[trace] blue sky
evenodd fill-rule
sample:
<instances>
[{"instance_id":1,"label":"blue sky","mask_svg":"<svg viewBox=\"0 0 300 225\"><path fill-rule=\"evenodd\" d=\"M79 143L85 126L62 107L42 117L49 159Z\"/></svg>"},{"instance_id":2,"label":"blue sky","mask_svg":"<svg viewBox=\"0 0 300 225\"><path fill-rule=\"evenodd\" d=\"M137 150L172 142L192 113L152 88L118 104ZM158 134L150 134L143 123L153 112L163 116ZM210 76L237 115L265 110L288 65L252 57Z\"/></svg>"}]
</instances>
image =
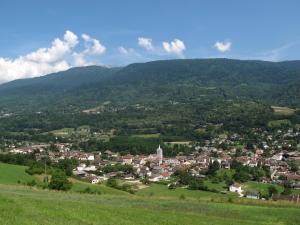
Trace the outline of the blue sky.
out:
<instances>
[{"instance_id":1,"label":"blue sky","mask_svg":"<svg viewBox=\"0 0 300 225\"><path fill-rule=\"evenodd\" d=\"M244 59L258 59L274 61L300 59L300 0L253 0L249 1L235 0L180 0L118 0L101 1L91 0L86 1L78 0L59 0L44 1L32 0L20 1L12 0L0 0L0 82L19 78L36 76L69 68L68 67L94 64L107 65L125 65L131 63L162 59L181 58L203 58L220 57ZM60 42L52 43L58 38Z\"/></svg>"}]
</instances>

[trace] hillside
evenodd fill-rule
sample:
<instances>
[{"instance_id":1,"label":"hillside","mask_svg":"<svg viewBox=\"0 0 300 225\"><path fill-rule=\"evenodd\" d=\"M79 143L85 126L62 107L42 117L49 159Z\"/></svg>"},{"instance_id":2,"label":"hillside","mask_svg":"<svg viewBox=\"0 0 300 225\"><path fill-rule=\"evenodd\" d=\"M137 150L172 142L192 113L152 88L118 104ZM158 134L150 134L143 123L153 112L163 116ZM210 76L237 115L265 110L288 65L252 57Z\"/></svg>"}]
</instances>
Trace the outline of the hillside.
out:
<instances>
[{"instance_id":1,"label":"hillside","mask_svg":"<svg viewBox=\"0 0 300 225\"><path fill-rule=\"evenodd\" d=\"M18 80L0 85L0 134L9 139L53 140L54 131L64 129L71 130L83 126L88 126L93 132L98 132L95 137L96 141L115 137L115 144L102 146L104 148L124 149L125 145L128 150L140 144L151 143L151 149L158 144L160 137L165 141L186 141L204 139L212 136L216 129L222 128L216 132L230 131L242 133L253 127L268 128L278 124L277 120L285 120L296 127L300 122L300 84L300 61L277 62L250 61L223 59L187 59L185 60L171 60L132 64L125 67L113 68L94 66L78 68L41 77L23 80ZM285 114L279 114L273 111L279 107L284 107L293 113ZM139 135L145 135L151 138L141 140Z\"/></svg>"},{"instance_id":2,"label":"hillside","mask_svg":"<svg viewBox=\"0 0 300 225\"><path fill-rule=\"evenodd\" d=\"M33 180L33 178L25 172L25 171L27 167L23 166L14 165L2 163L0 163L0 184L23 184L29 182Z\"/></svg>"},{"instance_id":3,"label":"hillside","mask_svg":"<svg viewBox=\"0 0 300 225\"><path fill-rule=\"evenodd\" d=\"M223 59L191 59L189 60L172 60L133 64L122 68L109 68L94 66L79 68L74 68L67 71L36 78L13 81L0 86L0 105L5 109L20 109L20 105L28 110L34 109L39 110L45 108L45 103L50 103L65 108L70 108L70 105L75 105L75 109L96 106L106 101L120 105L153 103L173 101L183 102L188 101L205 101L218 98L225 99L236 99L257 100L274 104L281 104L293 106L298 106L299 88L295 83L300 82L300 61L282 62L278 63L261 61L247 61Z\"/></svg>"},{"instance_id":4,"label":"hillside","mask_svg":"<svg viewBox=\"0 0 300 225\"><path fill-rule=\"evenodd\" d=\"M95 224L118 224L122 225L143 224L207 224L223 225L221 224L272 224L295 225L300 223L298 215L299 208L294 205L276 204L265 204L259 205L250 200L247 204L208 201L203 198L194 198L180 199L179 196L161 198L153 196L154 197L125 196L101 195L95 195L68 193L57 192L20 187L0 185L0 224L28 225L41 224ZM215 197L214 201L219 201Z\"/></svg>"}]
</instances>

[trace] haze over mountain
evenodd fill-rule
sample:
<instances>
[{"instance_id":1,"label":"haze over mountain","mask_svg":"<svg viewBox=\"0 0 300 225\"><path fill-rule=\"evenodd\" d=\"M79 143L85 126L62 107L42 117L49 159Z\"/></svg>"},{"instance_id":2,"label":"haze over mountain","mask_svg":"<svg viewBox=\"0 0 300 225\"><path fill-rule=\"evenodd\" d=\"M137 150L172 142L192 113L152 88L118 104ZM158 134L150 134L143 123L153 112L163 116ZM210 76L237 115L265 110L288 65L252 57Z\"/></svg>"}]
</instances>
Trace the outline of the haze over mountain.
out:
<instances>
[{"instance_id":1,"label":"haze over mountain","mask_svg":"<svg viewBox=\"0 0 300 225\"><path fill-rule=\"evenodd\" d=\"M260 101L272 104L288 105L295 107L299 107L300 61L273 62L259 61L248 61L224 59L187 59L185 60L170 60L131 64L125 67L115 68L109 68L97 66L80 67L36 78L17 80L0 85L0 104L3 109L17 109L21 106L26 109L41 109L50 106L45 104L51 103L51 107L59 106L65 108L70 105L76 105L75 109L82 109L99 105L107 101L117 105L123 105L152 103L173 101L177 102L194 101L206 101L217 98L229 100L239 99Z\"/></svg>"}]
</instances>

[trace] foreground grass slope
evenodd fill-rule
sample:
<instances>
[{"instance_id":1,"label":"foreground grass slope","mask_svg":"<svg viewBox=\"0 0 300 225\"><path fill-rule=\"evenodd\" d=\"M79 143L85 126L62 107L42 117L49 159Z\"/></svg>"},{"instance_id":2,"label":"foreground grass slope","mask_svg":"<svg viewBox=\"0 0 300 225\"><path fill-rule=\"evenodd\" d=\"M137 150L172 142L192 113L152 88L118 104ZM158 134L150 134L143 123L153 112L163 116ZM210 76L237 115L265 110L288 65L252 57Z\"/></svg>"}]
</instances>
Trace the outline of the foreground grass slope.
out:
<instances>
[{"instance_id":1,"label":"foreground grass slope","mask_svg":"<svg viewBox=\"0 0 300 225\"><path fill-rule=\"evenodd\" d=\"M31 176L25 172L25 171L27 167L23 166L0 163L0 183L3 184L10 184L25 183L29 182L33 180L32 176Z\"/></svg>"},{"instance_id":2,"label":"foreground grass slope","mask_svg":"<svg viewBox=\"0 0 300 225\"><path fill-rule=\"evenodd\" d=\"M229 203L223 202L218 203L205 200L205 198L187 198L184 200L180 199L176 196L158 197L160 196L145 197L134 195L121 196L113 195L92 195L72 193L66 193L43 190L33 189L26 187L18 186L0 185L0 224L31 225L49 224L64 225L70 224L74 225L95 224L141 225L152 224L212 224L216 225L229 224L233 225L236 224L284 224L293 225L300 224L300 208L290 205L283 206L279 204L262 206L256 205L249 206L242 204Z\"/></svg>"}]
</instances>

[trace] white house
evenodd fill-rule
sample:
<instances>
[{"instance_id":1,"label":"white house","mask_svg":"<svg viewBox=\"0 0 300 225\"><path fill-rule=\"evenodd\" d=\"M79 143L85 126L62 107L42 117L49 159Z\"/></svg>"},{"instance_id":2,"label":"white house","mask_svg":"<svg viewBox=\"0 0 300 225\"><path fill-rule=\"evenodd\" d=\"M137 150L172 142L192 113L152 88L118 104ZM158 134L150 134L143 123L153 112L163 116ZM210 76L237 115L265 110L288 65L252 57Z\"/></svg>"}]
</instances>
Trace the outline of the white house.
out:
<instances>
[{"instance_id":1,"label":"white house","mask_svg":"<svg viewBox=\"0 0 300 225\"><path fill-rule=\"evenodd\" d=\"M83 163L81 164L77 167L77 171L81 171L85 170L86 166L87 165Z\"/></svg>"},{"instance_id":2,"label":"white house","mask_svg":"<svg viewBox=\"0 0 300 225\"><path fill-rule=\"evenodd\" d=\"M94 161L95 159L94 155L90 154L89 156L88 154L87 160L90 161Z\"/></svg>"},{"instance_id":3,"label":"white house","mask_svg":"<svg viewBox=\"0 0 300 225\"><path fill-rule=\"evenodd\" d=\"M243 191L242 188L243 187L239 184L235 183L233 184L229 187L229 191L232 192L233 192L237 193L241 195Z\"/></svg>"},{"instance_id":4,"label":"white house","mask_svg":"<svg viewBox=\"0 0 300 225\"><path fill-rule=\"evenodd\" d=\"M88 180L90 183L95 184L99 183L100 181L100 179L96 177L89 177Z\"/></svg>"},{"instance_id":5,"label":"white house","mask_svg":"<svg viewBox=\"0 0 300 225\"><path fill-rule=\"evenodd\" d=\"M95 165L90 165L86 167L83 169L86 171L96 171L97 169Z\"/></svg>"}]
</instances>

